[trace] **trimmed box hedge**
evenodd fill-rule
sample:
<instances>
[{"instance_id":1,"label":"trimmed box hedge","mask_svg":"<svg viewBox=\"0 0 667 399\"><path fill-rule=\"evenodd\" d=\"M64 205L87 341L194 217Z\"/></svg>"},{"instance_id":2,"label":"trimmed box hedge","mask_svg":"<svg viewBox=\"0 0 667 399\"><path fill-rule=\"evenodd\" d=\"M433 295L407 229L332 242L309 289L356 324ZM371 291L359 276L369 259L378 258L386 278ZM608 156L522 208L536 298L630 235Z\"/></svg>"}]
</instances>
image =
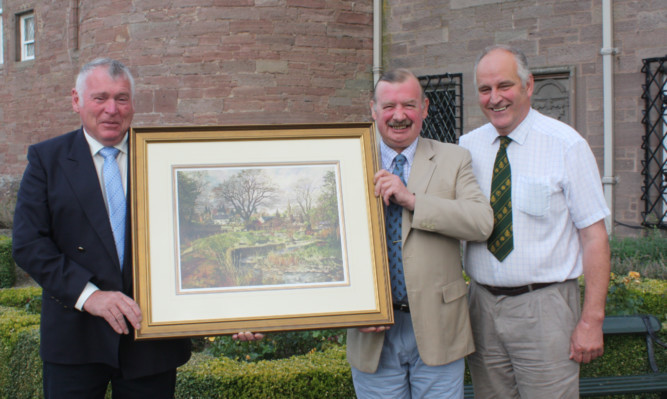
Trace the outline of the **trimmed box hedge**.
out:
<instances>
[{"instance_id":1,"label":"trimmed box hedge","mask_svg":"<svg viewBox=\"0 0 667 399\"><path fill-rule=\"evenodd\" d=\"M0 306L0 398L7 399L42 398L42 364L38 354L39 346L39 329L40 315L28 311L11 307Z\"/></svg>"},{"instance_id":2,"label":"trimmed box hedge","mask_svg":"<svg viewBox=\"0 0 667 399\"><path fill-rule=\"evenodd\" d=\"M235 361L224 357L217 358L201 353L194 353L192 359L178 371L176 398L236 398L240 399L263 398L355 398L350 368L347 362L344 347L335 347L322 352L316 352L287 359L267 360L252 363Z\"/></svg>"},{"instance_id":3,"label":"trimmed box hedge","mask_svg":"<svg viewBox=\"0 0 667 399\"><path fill-rule=\"evenodd\" d=\"M355 398L350 369L345 357L345 347L341 346L286 359L254 362L235 361L224 357L214 357L203 352L194 353L192 359L179 369L176 392L176 398L182 399L201 398L327 398ZM41 372L41 361L38 354L39 340L39 288L18 288L14 289L0 289L0 399L42 398ZM649 371L647 362L645 341L641 337L627 336L605 337L605 355L589 364L581 365L581 377L642 374ZM627 288L634 293L640 294L644 300L638 305L637 312L656 315L664 325L659 335L662 340L667 340L667 281L657 280L632 281ZM656 359L661 370L667 370L667 351L656 347Z\"/></svg>"},{"instance_id":4,"label":"trimmed box hedge","mask_svg":"<svg viewBox=\"0 0 667 399\"><path fill-rule=\"evenodd\" d=\"M10 288L16 283L16 274L15 263L12 256L12 243L11 239L5 236L0 236L0 288Z\"/></svg>"}]
</instances>

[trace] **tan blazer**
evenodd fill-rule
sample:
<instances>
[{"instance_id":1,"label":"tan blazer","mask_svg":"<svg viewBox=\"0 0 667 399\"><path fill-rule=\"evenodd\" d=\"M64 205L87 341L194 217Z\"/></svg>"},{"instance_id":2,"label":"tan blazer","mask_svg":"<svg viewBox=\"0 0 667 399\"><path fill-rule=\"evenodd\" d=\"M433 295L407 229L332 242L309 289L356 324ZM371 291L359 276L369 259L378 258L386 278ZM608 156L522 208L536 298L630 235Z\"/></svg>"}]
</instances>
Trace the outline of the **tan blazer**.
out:
<instances>
[{"instance_id":1,"label":"tan blazer","mask_svg":"<svg viewBox=\"0 0 667 399\"><path fill-rule=\"evenodd\" d=\"M477 183L471 167L471 157L468 151L456 145L420 138L417 147L407 186L416 196L414 213L404 209L402 217L403 264L413 326L420 355L425 364L433 366L447 364L474 352L466 295L467 287L462 275L460 240L482 241L487 239L493 228L493 212L486 197L482 193ZM373 373L377 370L385 333L362 333L356 328L348 329L347 342L347 355L349 363L362 372Z\"/></svg>"}]
</instances>

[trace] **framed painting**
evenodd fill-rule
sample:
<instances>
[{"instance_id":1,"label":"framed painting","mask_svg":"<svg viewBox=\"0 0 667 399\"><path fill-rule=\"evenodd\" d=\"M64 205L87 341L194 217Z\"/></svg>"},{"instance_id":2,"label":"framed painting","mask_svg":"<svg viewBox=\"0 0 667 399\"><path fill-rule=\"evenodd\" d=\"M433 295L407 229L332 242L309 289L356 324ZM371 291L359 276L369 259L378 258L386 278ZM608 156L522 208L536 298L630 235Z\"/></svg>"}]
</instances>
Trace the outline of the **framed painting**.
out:
<instances>
[{"instance_id":1,"label":"framed painting","mask_svg":"<svg viewBox=\"0 0 667 399\"><path fill-rule=\"evenodd\" d=\"M142 326L135 333L136 339L221 335L245 331L262 332L393 324L382 202L374 196L373 177L378 165L374 125L370 123L345 124L202 127L132 128L130 140L131 197L135 299L143 311Z\"/></svg>"}]
</instances>

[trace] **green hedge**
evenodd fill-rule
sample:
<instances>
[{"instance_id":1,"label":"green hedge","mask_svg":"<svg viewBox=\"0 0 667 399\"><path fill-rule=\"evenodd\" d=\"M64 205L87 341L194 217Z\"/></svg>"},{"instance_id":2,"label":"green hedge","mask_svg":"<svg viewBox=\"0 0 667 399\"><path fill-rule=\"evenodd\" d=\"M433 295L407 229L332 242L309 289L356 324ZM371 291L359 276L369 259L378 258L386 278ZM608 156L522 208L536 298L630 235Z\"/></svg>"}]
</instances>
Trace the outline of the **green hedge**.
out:
<instances>
[{"instance_id":1,"label":"green hedge","mask_svg":"<svg viewBox=\"0 0 667 399\"><path fill-rule=\"evenodd\" d=\"M633 271L624 276L619 276L612 274L607 302L606 314L611 315L636 314L653 314L660 320L662 327L659 336L663 342L667 341L667 280L642 279ZM646 344L644 336L631 335L617 336L605 336L605 351L604 355L588 364L582 364L580 376L587 377L642 374L651 372L648 362ZM667 372L667 351L657 345L654 345L656 360L660 371Z\"/></svg>"},{"instance_id":2,"label":"green hedge","mask_svg":"<svg viewBox=\"0 0 667 399\"><path fill-rule=\"evenodd\" d=\"M5 236L0 236L0 288L10 288L16 283L16 275L15 264L12 255L12 240Z\"/></svg>"},{"instance_id":3,"label":"green hedge","mask_svg":"<svg viewBox=\"0 0 667 399\"><path fill-rule=\"evenodd\" d=\"M24 288L12 289L0 289L0 305L17 308L21 308L33 313L39 313L41 308L41 297L42 289L38 287L22 287Z\"/></svg>"},{"instance_id":4,"label":"green hedge","mask_svg":"<svg viewBox=\"0 0 667 399\"><path fill-rule=\"evenodd\" d=\"M344 347L336 347L327 350L280 360L262 361L251 363L233 360L223 357L216 358L202 353L195 353L190 361L179 369L178 376L176 398L241 398L354 398L350 367L347 362Z\"/></svg>"},{"instance_id":5,"label":"green hedge","mask_svg":"<svg viewBox=\"0 0 667 399\"><path fill-rule=\"evenodd\" d=\"M193 354L193 358L179 370L177 384L177 398L187 399L196 398L322 398L355 398L349 365L346 360L344 345L321 351L279 360L252 362L238 361L222 357L215 357L202 352ZM31 305L39 295L39 288L0 289L0 399L41 398L41 362L38 355L39 329L38 309ZM640 374L649 372L645 342L642 337L628 336L605 337L605 353L603 357L581 367L581 377L612 375ZM628 279L626 288L633 294L641 294L643 300L636 308L639 312L657 315L663 324L659 337L667 342L667 281ZM660 370L667 371L667 352L656 345L656 357Z\"/></svg>"},{"instance_id":6,"label":"green hedge","mask_svg":"<svg viewBox=\"0 0 667 399\"><path fill-rule=\"evenodd\" d=\"M42 398L42 372L41 361L38 354L39 344L39 315L22 309L0 306L0 399Z\"/></svg>"}]
</instances>

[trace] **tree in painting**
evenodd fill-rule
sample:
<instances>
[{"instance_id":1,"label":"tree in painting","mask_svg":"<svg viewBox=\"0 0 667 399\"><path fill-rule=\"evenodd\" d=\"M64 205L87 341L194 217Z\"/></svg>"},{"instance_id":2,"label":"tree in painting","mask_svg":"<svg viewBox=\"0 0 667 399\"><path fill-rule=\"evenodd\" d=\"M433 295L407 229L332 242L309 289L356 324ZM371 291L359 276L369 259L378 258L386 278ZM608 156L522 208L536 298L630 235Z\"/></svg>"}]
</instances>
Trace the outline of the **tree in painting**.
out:
<instances>
[{"instance_id":1,"label":"tree in painting","mask_svg":"<svg viewBox=\"0 0 667 399\"><path fill-rule=\"evenodd\" d=\"M262 169L244 169L218 186L215 191L225 203L229 204L245 222L247 225L251 219L261 205L269 205L274 199L278 189L265 174Z\"/></svg>"},{"instance_id":2,"label":"tree in painting","mask_svg":"<svg viewBox=\"0 0 667 399\"><path fill-rule=\"evenodd\" d=\"M308 179L302 178L297 181L293 188L294 201L296 202L301 213L303 222L307 224L307 228L310 228L312 223L311 219L314 205L314 190L316 189L315 182Z\"/></svg>"},{"instance_id":3,"label":"tree in painting","mask_svg":"<svg viewBox=\"0 0 667 399\"><path fill-rule=\"evenodd\" d=\"M330 236L336 238L340 239L339 224L337 185L336 174L332 171L327 171L324 176L321 193L318 199L318 212L321 220L331 227Z\"/></svg>"}]
</instances>

